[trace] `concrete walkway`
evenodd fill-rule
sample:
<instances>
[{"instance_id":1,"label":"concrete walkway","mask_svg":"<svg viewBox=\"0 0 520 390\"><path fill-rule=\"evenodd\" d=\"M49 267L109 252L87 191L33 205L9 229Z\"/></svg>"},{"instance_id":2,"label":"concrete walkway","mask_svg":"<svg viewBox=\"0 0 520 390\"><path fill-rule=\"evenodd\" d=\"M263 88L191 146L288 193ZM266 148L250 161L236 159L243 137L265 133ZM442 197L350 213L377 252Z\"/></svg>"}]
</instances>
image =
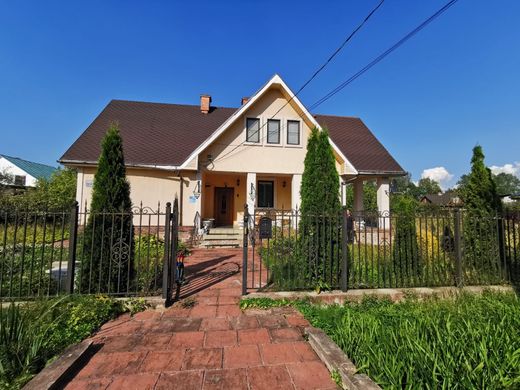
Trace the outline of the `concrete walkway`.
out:
<instances>
[{"instance_id":1,"label":"concrete walkway","mask_svg":"<svg viewBox=\"0 0 520 390\"><path fill-rule=\"evenodd\" d=\"M329 372L302 336L302 329L309 324L298 312L291 308L282 308L269 313L258 310L241 311L238 306L241 290L241 249L215 249L211 250L196 250L187 260L187 275L189 282L181 291L182 301L165 310L148 310L131 317L125 315L104 325L93 338L99 349L68 385L67 389L243 389L336 389Z\"/></svg>"}]
</instances>

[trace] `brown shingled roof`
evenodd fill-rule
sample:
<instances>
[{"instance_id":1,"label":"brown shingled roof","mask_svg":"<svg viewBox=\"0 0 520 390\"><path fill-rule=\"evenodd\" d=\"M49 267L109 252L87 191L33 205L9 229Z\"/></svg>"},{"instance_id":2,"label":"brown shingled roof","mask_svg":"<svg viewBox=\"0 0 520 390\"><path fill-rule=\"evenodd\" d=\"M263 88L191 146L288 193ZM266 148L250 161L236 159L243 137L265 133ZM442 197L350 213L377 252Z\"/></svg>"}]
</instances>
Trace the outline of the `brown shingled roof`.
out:
<instances>
[{"instance_id":1,"label":"brown shingled roof","mask_svg":"<svg viewBox=\"0 0 520 390\"><path fill-rule=\"evenodd\" d=\"M380 172L401 174L405 172L402 168L362 121L358 118L323 115L315 115L315 119L317 120L321 127L326 127L332 140L344 154L354 167L361 173L373 173Z\"/></svg>"},{"instance_id":2,"label":"brown shingled roof","mask_svg":"<svg viewBox=\"0 0 520 390\"><path fill-rule=\"evenodd\" d=\"M118 121L125 154L125 162L129 165L159 165L176 166L181 165L198 146L229 117L235 112L236 108L226 108L212 107L208 114L201 113L199 105L184 105L112 100L92 123L61 157L60 162L79 162L94 163L98 160L101 149L101 142L111 122Z\"/></svg>"},{"instance_id":3,"label":"brown shingled roof","mask_svg":"<svg viewBox=\"0 0 520 390\"><path fill-rule=\"evenodd\" d=\"M202 144L216 129L238 109L228 108L212 107L210 113L202 114L198 105L185 105L112 100L101 113L61 157L60 162L68 163L96 163L100 153L100 144L111 122L115 121L119 123L125 154L125 160L128 165L147 165L180 166L196 148ZM321 126L327 127L331 138L357 170L363 173L380 172L400 174L405 172L359 118L315 115L316 119Z\"/></svg>"}]
</instances>

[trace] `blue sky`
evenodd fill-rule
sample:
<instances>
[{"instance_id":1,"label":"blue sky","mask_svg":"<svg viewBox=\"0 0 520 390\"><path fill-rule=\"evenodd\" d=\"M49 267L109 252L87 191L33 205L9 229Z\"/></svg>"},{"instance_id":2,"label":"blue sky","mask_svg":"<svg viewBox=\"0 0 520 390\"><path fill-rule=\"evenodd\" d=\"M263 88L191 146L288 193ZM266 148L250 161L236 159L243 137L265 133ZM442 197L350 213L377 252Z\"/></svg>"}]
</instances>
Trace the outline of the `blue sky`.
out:
<instances>
[{"instance_id":1,"label":"blue sky","mask_svg":"<svg viewBox=\"0 0 520 390\"><path fill-rule=\"evenodd\" d=\"M216 106L238 106L241 97L251 95L274 73L279 73L293 90L297 90L375 5L378 0L298 1L102 1L2 1L0 5L0 152L52 165L112 98L197 105L201 93L210 93ZM426 169L443 167L453 178L442 183L447 187L468 170L472 147L479 142L484 148L487 163L520 175L520 22L520 1L459 0L451 9L393 54L316 110L316 113L360 116L416 181ZM386 0L381 8L355 38L299 96L305 105L310 105L371 60L448 1ZM449 178L442 170L434 170L432 175Z\"/></svg>"}]
</instances>

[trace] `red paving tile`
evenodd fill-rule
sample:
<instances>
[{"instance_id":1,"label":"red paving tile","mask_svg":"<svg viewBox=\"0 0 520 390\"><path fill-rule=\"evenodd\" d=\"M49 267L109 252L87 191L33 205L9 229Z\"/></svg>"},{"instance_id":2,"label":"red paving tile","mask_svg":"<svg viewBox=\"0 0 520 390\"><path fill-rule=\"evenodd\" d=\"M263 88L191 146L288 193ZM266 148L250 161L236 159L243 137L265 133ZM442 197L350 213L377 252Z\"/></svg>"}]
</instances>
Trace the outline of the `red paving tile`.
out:
<instances>
[{"instance_id":1,"label":"red paving tile","mask_svg":"<svg viewBox=\"0 0 520 390\"><path fill-rule=\"evenodd\" d=\"M238 331L238 341L239 345L248 345L254 344L256 345L270 343L270 339L269 332L264 328L257 329L244 329Z\"/></svg>"},{"instance_id":2,"label":"red paving tile","mask_svg":"<svg viewBox=\"0 0 520 390\"><path fill-rule=\"evenodd\" d=\"M216 347L233 346L237 344L237 331L233 330L225 330L221 331L206 331L205 346L208 347Z\"/></svg>"},{"instance_id":3,"label":"red paving tile","mask_svg":"<svg viewBox=\"0 0 520 390\"><path fill-rule=\"evenodd\" d=\"M262 365L262 361L259 352L258 345L245 345L241 346L229 347L224 348L224 355L223 368L244 368L257 366Z\"/></svg>"},{"instance_id":4,"label":"red paving tile","mask_svg":"<svg viewBox=\"0 0 520 390\"><path fill-rule=\"evenodd\" d=\"M197 303L190 308L182 307L182 301L163 311L149 310L132 316L125 315L104 325L92 338L101 348L86 364L67 386L67 390L130 389L195 389L200 390L229 389L330 389L335 388L328 371L301 334L301 328L308 325L307 321L292 308L274 309L270 312L259 310L249 310L244 314L239 307L241 274L237 273L199 291L200 286L207 282L207 271L201 263L212 264L208 270L218 269L219 262L241 264L242 250L231 249L227 250L194 250L187 268L187 274L195 275L181 295L189 296Z\"/></svg>"},{"instance_id":5,"label":"red paving tile","mask_svg":"<svg viewBox=\"0 0 520 390\"><path fill-rule=\"evenodd\" d=\"M185 355L183 362L183 369L187 370L202 369L215 369L222 368L222 348L199 348L197 349L190 349L186 350Z\"/></svg>"},{"instance_id":6,"label":"red paving tile","mask_svg":"<svg viewBox=\"0 0 520 390\"><path fill-rule=\"evenodd\" d=\"M294 389L291 378L284 364L277 366L262 366L250 368L248 370L248 378L251 390L281 390Z\"/></svg>"},{"instance_id":7,"label":"red paving tile","mask_svg":"<svg viewBox=\"0 0 520 390\"><path fill-rule=\"evenodd\" d=\"M159 377L159 374L153 374L139 373L141 374L136 374L116 377L109 386L107 390L119 390L123 389L128 390L152 390L154 389Z\"/></svg>"},{"instance_id":8,"label":"red paving tile","mask_svg":"<svg viewBox=\"0 0 520 390\"><path fill-rule=\"evenodd\" d=\"M248 390L247 377L247 373L245 369L225 369L219 370L206 371L204 381L203 390Z\"/></svg>"},{"instance_id":9,"label":"red paving tile","mask_svg":"<svg viewBox=\"0 0 520 390\"><path fill-rule=\"evenodd\" d=\"M303 336L299 330L294 328L282 328L278 329L270 329L270 333L272 341L275 342L299 341L303 340Z\"/></svg>"},{"instance_id":10,"label":"red paving tile","mask_svg":"<svg viewBox=\"0 0 520 390\"><path fill-rule=\"evenodd\" d=\"M225 318L204 318L201 324L200 330L208 331L209 330L230 330L231 328L230 322L229 319Z\"/></svg>"},{"instance_id":11,"label":"red paving tile","mask_svg":"<svg viewBox=\"0 0 520 390\"><path fill-rule=\"evenodd\" d=\"M266 344L260 346L260 350L262 355L263 363L267 365L281 364L290 363L300 362L301 360L300 356L293 347L292 343L282 343L278 344Z\"/></svg>"},{"instance_id":12,"label":"red paving tile","mask_svg":"<svg viewBox=\"0 0 520 390\"><path fill-rule=\"evenodd\" d=\"M180 349L176 351L152 351L148 353L139 368L139 372L154 372L159 373L165 371L178 371L181 369L185 352L185 349Z\"/></svg>"},{"instance_id":13,"label":"red paving tile","mask_svg":"<svg viewBox=\"0 0 520 390\"><path fill-rule=\"evenodd\" d=\"M205 332L195 331L197 332L184 332L174 333L171 338L170 342L167 349L188 348L192 348L203 347L204 342Z\"/></svg>"},{"instance_id":14,"label":"red paving tile","mask_svg":"<svg viewBox=\"0 0 520 390\"><path fill-rule=\"evenodd\" d=\"M163 373L161 374L155 386L155 390L200 390L202 387L203 375L203 371L179 371L181 372Z\"/></svg>"},{"instance_id":15,"label":"red paving tile","mask_svg":"<svg viewBox=\"0 0 520 390\"><path fill-rule=\"evenodd\" d=\"M315 361L317 362L311 362L288 364L287 367L297 390L329 389L337 389L337 387L331 379L330 373L322 362Z\"/></svg>"}]
</instances>

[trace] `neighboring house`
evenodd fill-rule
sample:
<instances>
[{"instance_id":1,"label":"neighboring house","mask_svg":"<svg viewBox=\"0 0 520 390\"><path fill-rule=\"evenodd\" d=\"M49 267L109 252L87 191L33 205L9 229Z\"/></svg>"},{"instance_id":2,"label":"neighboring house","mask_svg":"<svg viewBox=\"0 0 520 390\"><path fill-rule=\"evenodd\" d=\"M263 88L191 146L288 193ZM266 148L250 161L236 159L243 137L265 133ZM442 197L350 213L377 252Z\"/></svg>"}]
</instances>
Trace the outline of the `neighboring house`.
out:
<instances>
[{"instance_id":1,"label":"neighboring house","mask_svg":"<svg viewBox=\"0 0 520 390\"><path fill-rule=\"evenodd\" d=\"M47 165L33 162L19 158L0 154L0 171L9 174L14 178L10 185L16 187L35 187L38 179L42 178L49 179L53 173L57 168Z\"/></svg>"},{"instance_id":2,"label":"neighboring house","mask_svg":"<svg viewBox=\"0 0 520 390\"><path fill-rule=\"evenodd\" d=\"M451 191L448 191L442 194L427 194L420 198L420 203L427 204L442 207L461 207L463 203L459 196L455 192Z\"/></svg>"},{"instance_id":3,"label":"neighboring house","mask_svg":"<svg viewBox=\"0 0 520 390\"><path fill-rule=\"evenodd\" d=\"M118 122L123 141L128 180L131 186L132 204L156 208L159 200L163 204L178 197L180 205L180 224L193 227L195 217L214 218L217 225L240 225L243 218L244 204L248 204L250 212L255 208L297 209L300 205L300 191L308 135L313 127L328 129L341 183L354 183L355 210L362 210L363 181L376 179L378 187L377 199L380 212L389 210L389 179L406 173L359 118L310 114L279 76L275 75L250 98L243 98L239 108L212 107L210 95L201 95L200 105L184 105L112 100L58 161L78 170L77 199L82 210L91 197L93 180L101 148L100 143L112 121Z\"/></svg>"}]
</instances>

